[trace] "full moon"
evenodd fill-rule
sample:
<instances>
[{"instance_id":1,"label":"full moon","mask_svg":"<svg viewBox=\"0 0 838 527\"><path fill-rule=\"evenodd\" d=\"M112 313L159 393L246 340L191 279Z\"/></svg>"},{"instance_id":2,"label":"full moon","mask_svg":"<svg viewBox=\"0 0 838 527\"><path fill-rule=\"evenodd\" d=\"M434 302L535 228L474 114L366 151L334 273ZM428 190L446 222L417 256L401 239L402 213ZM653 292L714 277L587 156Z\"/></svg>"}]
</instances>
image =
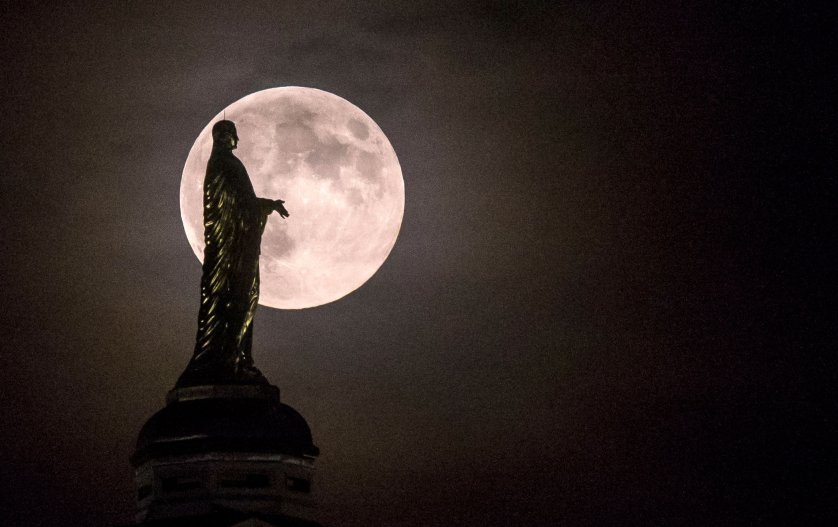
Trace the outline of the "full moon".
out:
<instances>
[{"instance_id":1,"label":"full moon","mask_svg":"<svg viewBox=\"0 0 838 527\"><path fill-rule=\"evenodd\" d=\"M223 109L203 128L190 151L183 170L180 192L181 215L188 240L198 259L203 261L203 181L212 146L211 127L223 117L235 123L240 141L234 153L246 167L257 196L284 200L291 217L284 219L275 213L270 215L262 239L260 263L261 290L259 304L282 309L301 309L321 305L340 299L363 285L383 264L396 241L404 213L404 181L395 151L378 125L359 108L342 98L318 89L299 87L280 87L257 92L246 96Z\"/></svg>"}]
</instances>

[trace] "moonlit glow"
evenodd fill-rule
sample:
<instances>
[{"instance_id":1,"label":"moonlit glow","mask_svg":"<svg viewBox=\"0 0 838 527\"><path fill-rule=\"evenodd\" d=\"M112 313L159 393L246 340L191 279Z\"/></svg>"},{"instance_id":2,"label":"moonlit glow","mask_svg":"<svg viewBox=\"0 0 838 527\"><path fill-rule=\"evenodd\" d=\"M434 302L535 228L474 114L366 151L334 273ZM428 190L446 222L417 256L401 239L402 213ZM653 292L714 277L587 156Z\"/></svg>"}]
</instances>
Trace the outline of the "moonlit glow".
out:
<instances>
[{"instance_id":1,"label":"moonlit glow","mask_svg":"<svg viewBox=\"0 0 838 527\"><path fill-rule=\"evenodd\" d=\"M240 143L234 152L247 168L257 196L284 200L291 217L282 220L277 213L270 216L262 239L260 304L283 309L300 309L324 304L341 298L364 284L385 261L396 241L404 211L404 184L397 156L385 135L372 119L351 103L333 94L312 88L282 87L253 93L229 105L206 124L190 151L183 171L180 194L181 213L188 240L199 260L203 261L202 185L212 145L211 128L224 115L236 124Z\"/></svg>"}]
</instances>

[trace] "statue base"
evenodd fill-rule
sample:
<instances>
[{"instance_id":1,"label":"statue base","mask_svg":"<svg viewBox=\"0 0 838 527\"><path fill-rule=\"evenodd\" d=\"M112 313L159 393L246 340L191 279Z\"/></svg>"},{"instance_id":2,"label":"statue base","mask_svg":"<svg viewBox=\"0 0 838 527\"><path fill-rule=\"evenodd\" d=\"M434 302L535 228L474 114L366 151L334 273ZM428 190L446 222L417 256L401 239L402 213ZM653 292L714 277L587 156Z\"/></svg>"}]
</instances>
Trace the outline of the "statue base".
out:
<instances>
[{"instance_id":1,"label":"statue base","mask_svg":"<svg viewBox=\"0 0 838 527\"><path fill-rule=\"evenodd\" d=\"M253 365L231 365L224 363L215 363L207 361L197 361L193 358L179 378L176 384L176 389L201 386L218 385L265 386L270 386L269 380Z\"/></svg>"},{"instance_id":2,"label":"statue base","mask_svg":"<svg viewBox=\"0 0 838 527\"><path fill-rule=\"evenodd\" d=\"M280 389L273 385L244 385L232 384L230 385L204 385L176 388L167 393L166 404L209 399L246 399L271 401L280 402Z\"/></svg>"}]
</instances>

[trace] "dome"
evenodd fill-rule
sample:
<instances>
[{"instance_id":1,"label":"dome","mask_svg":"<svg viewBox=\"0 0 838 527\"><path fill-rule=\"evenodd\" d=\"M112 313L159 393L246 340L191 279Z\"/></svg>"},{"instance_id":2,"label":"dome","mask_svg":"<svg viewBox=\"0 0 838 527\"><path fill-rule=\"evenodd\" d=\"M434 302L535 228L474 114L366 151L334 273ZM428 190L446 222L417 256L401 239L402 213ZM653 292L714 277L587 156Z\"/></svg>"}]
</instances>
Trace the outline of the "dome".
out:
<instances>
[{"instance_id":1,"label":"dome","mask_svg":"<svg viewBox=\"0 0 838 527\"><path fill-rule=\"evenodd\" d=\"M131 459L133 465L137 466L150 458L175 455L189 455L213 452L279 453L301 457L313 457L319 455L319 449L313 444L310 429L304 418L293 408L279 401L278 390L274 387L262 387L258 393L243 393L239 387L231 386L224 389L200 387L175 390L170 394L168 404L149 419L140 431L135 452Z\"/></svg>"}]
</instances>

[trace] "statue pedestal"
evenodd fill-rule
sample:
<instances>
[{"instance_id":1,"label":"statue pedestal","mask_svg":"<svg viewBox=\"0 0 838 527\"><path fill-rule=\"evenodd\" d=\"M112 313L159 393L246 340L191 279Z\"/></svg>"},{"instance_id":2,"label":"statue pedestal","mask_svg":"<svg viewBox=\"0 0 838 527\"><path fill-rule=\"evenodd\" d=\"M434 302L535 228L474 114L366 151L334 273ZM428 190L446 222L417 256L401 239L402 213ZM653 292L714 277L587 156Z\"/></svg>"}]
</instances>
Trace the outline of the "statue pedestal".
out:
<instances>
[{"instance_id":1,"label":"statue pedestal","mask_svg":"<svg viewBox=\"0 0 838 527\"><path fill-rule=\"evenodd\" d=\"M181 388L176 388L168 392L166 399L167 404L197 400L212 399L257 399L274 401L279 402L279 398L280 392L278 387L271 385L207 385L203 386L196 386Z\"/></svg>"},{"instance_id":2,"label":"statue pedestal","mask_svg":"<svg viewBox=\"0 0 838 527\"><path fill-rule=\"evenodd\" d=\"M149 419L140 432L136 449L131 459L135 472L138 511L136 517L138 523L167 519L211 516L221 510L267 518L291 518L312 519L317 485L313 482L314 461L320 450L312 442L310 430L304 418L291 407L280 402L279 389L271 385L207 385L174 389L168 393L166 406Z\"/></svg>"}]
</instances>

